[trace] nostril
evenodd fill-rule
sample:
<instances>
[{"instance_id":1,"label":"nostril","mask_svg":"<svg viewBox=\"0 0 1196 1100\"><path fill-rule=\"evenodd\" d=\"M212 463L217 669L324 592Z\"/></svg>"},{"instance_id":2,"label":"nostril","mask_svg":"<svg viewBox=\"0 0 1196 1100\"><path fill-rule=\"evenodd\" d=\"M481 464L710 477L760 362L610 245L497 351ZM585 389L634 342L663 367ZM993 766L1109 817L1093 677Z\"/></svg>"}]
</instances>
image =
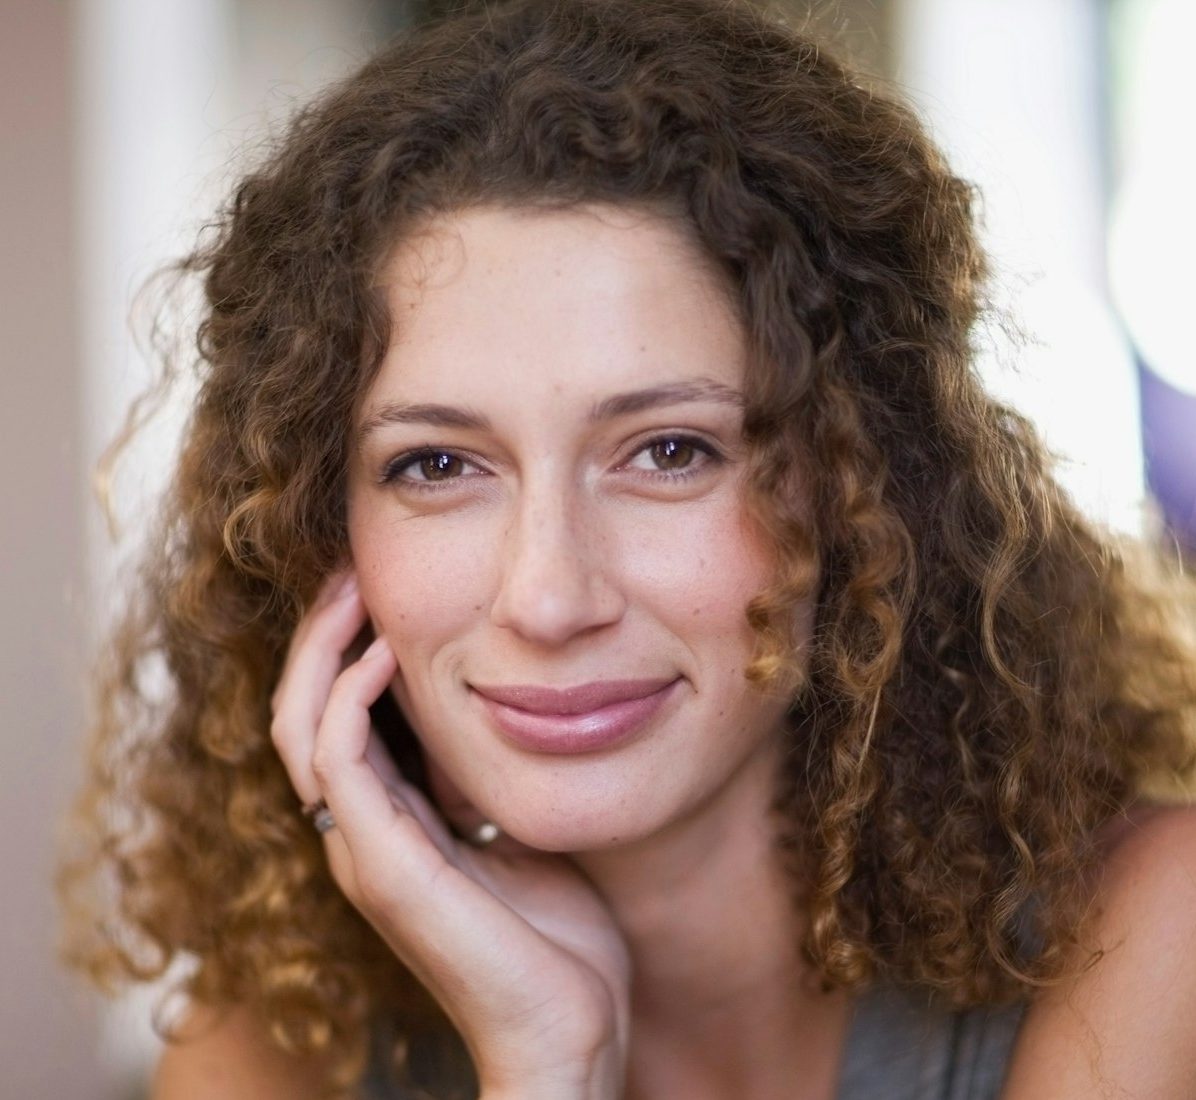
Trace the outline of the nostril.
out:
<instances>
[{"instance_id":1,"label":"nostril","mask_svg":"<svg viewBox=\"0 0 1196 1100\"><path fill-rule=\"evenodd\" d=\"M493 605L492 617L496 624L538 641L555 642L567 640L577 634L617 620L622 615L623 601L606 580L595 574L584 574L576 568L565 569L535 568L508 578Z\"/></svg>"},{"instance_id":2,"label":"nostril","mask_svg":"<svg viewBox=\"0 0 1196 1100\"><path fill-rule=\"evenodd\" d=\"M623 599L607 574L607 564L600 549L607 542L574 515L558 492L552 495L552 507L532 507L525 497L523 514L506 531L502 576L490 618L497 624L543 644L557 644L583 632L613 621L622 615Z\"/></svg>"}]
</instances>

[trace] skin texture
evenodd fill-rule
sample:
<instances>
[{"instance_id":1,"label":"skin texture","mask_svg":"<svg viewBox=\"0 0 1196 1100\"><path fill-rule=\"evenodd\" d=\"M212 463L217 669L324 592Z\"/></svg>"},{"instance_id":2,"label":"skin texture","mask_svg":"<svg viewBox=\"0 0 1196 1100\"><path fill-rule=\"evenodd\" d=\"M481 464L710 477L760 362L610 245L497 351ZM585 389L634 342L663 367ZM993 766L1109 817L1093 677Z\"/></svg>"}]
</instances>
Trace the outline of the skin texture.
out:
<instances>
[{"instance_id":1,"label":"skin texture","mask_svg":"<svg viewBox=\"0 0 1196 1100\"><path fill-rule=\"evenodd\" d=\"M575 852L634 844L695 813L761 750L782 719L784 700L763 695L743 679L755 643L743 611L769 578L769 556L743 517L741 409L723 395L739 391L744 369L742 335L720 289L684 238L663 221L609 208L546 214L479 209L440 224L398 251L384 270L398 332L359 417L370 424L350 469L350 540L366 606L401 661L395 692L426 748L477 807L516 839L541 850ZM634 677L679 681L647 734L613 752L566 757L532 754L498 737L471 685L531 684L561 687ZM711 396L590 421L591 410L614 395L679 384L711 388ZM442 404L488 418L485 429L377 422L382 408ZM385 483L387 464L425 445L458 456L452 476L430 482L416 462ZM713 449L672 470L658 468L648 444L657 439L693 437Z\"/></svg>"},{"instance_id":2,"label":"skin texture","mask_svg":"<svg viewBox=\"0 0 1196 1100\"><path fill-rule=\"evenodd\" d=\"M1029 1010L1018 1039L1002 1100L1032 1100L1036 1097L1184 1100L1192 1096L1196 1070L1196 1049L1192 1042L1192 1023L1196 1013L1196 812L1193 808L1143 805L1110 823L1102 838L1106 852L1093 893L1096 940L1105 953L1099 962L1073 980L1045 993Z\"/></svg>"}]
</instances>

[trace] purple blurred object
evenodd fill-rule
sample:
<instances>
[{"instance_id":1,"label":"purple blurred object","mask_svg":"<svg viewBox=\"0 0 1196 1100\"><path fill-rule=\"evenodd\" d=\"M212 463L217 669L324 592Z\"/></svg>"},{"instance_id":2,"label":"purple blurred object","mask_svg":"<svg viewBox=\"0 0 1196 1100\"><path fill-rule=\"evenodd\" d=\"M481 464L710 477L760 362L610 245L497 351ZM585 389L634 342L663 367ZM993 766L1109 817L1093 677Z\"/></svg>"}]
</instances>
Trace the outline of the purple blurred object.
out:
<instances>
[{"instance_id":1,"label":"purple blurred object","mask_svg":"<svg viewBox=\"0 0 1196 1100\"><path fill-rule=\"evenodd\" d=\"M1141 391L1141 407L1143 446L1146 478L1150 491L1158 503L1170 533L1190 552L1196 552L1196 394L1176 388L1158 376L1139 357L1138 368Z\"/></svg>"}]
</instances>

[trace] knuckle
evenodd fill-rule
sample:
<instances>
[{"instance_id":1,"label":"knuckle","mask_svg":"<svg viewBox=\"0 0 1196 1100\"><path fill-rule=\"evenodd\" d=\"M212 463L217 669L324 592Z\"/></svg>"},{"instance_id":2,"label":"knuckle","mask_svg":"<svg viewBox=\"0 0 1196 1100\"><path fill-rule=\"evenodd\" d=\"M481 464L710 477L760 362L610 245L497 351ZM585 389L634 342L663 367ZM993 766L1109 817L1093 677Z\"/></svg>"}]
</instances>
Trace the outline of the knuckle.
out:
<instances>
[{"instance_id":1,"label":"knuckle","mask_svg":"<svg viewBox=\"0 0 1196 1100\"><path fill-rule=\"evenodd\" d=\"M342 705L346 700L347 688L350 682L346 677L350 670L346 669L337 674L329 689L326 708L330 708L337 705Z\"/></svg>"},{"instance_id":2,"label":"knuckle","mask_svg":"<svg viewBox=\"0 0 1196 1100\"><path fill-rule=\"evenodd\" d=\"M339 673L333 683L329 693L329 705L338 707L351 706L357 703L361 694L362 671L358 664L352 664Z\"/></svg>"},{"instance_id":3,"label":"knuckle","mask_svg":"<svg viewBox=\"0 0 1196 1100\"><path fill-rule=\"evenodd\" d=\"M313 636L319 637L331 631L335 631L340 608L335 601L312 609L302 622L297 633L297 637L301 636L305 638Z\"/></svg>"},{"instance_id":4,"label":"knuckle","mask_svg":"<svg viewBox=\"0 0 1196 1100\"><path fill-rule=\"evenodd\" d=\"M393 871L388 872L382 859L363 864L358 862L355 868L355 889L354 904L376 924L383 925L393 933L399 933L406 924L402 899L403 891L393 877Z\"/></svg>"},{"instance_id":5,"label":"knuckle","mask_svg":"<svg viewBox=\"0 0 1196 1100\"><path fill-rule=\"evenodd\" d=\"M355 884L354 895L349 895L356 906L366 913L373 914L387 911L390 901L387 890L384 885L377 880L376 876L368 875L358 878Z\"/></svg>"},{"instance_id":6,"label":"knuckle","mask_svg":"<svg viewBox=\"0 0 1196 1100\"><path fill-rule=\"evenodd\" d=\"M323 786L335 775L337 769L335 761L326 748L317 746L313 753L311 761L311 769L318 782Z\"/></svg>"},{"instance_id":7,"label":"knuckle","mask_svg":"<svg viewBox=\"0 0 1196 1100\"><path fill-rule=\"evenodd\" d=\"M289 726L281 712L276 712L271 720L269 728L270 739L276 749L282 749L289 741Z\"/></svg>"}]
</instances>

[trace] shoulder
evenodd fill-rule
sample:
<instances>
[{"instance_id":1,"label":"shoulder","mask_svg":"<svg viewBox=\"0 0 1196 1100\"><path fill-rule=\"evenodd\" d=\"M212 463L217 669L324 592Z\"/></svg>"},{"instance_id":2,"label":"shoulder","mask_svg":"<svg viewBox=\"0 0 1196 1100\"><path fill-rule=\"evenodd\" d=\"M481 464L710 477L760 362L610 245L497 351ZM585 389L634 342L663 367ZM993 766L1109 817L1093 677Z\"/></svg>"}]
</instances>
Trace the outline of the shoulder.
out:
<instances>
[{"instance_id":1,"label":"shoulder","mask_svg":"<svg viewBox=\"0 0 1196 1100\"><path fill-rule=\"evenodd\" d=\"M157 1068L150 1094L153 1100L312 1100L330 1095L324 1087L327 1067L314 1057L299 1058L286 1054L272 1041L263 1022L247 1010L235 1008L219 1013L209 1009L197 1010L190 1015L176 1040L168 1041Z\"/></svg>"},{"instance_id":2,"label":"shoulder","mask_svg":"<svg viewBox=\"0 0 1196 1100\"><path fill-rule=\"evenodd\" d=\"M1103 954L1085 971L1036 998L1027 1012L1013 1056L1003 1100L1027 1100L1047 1095L1063 1100L1107 1096L1176 1100L1190 1097L1196 1076L1196 1045L1192 1041L1192 1022L1196 1017L1196 806L1171 807L1139 806L1112 822L1101 835L1105 853L1094 893L1089 939Z\"/></svg>"}]
</instances>

